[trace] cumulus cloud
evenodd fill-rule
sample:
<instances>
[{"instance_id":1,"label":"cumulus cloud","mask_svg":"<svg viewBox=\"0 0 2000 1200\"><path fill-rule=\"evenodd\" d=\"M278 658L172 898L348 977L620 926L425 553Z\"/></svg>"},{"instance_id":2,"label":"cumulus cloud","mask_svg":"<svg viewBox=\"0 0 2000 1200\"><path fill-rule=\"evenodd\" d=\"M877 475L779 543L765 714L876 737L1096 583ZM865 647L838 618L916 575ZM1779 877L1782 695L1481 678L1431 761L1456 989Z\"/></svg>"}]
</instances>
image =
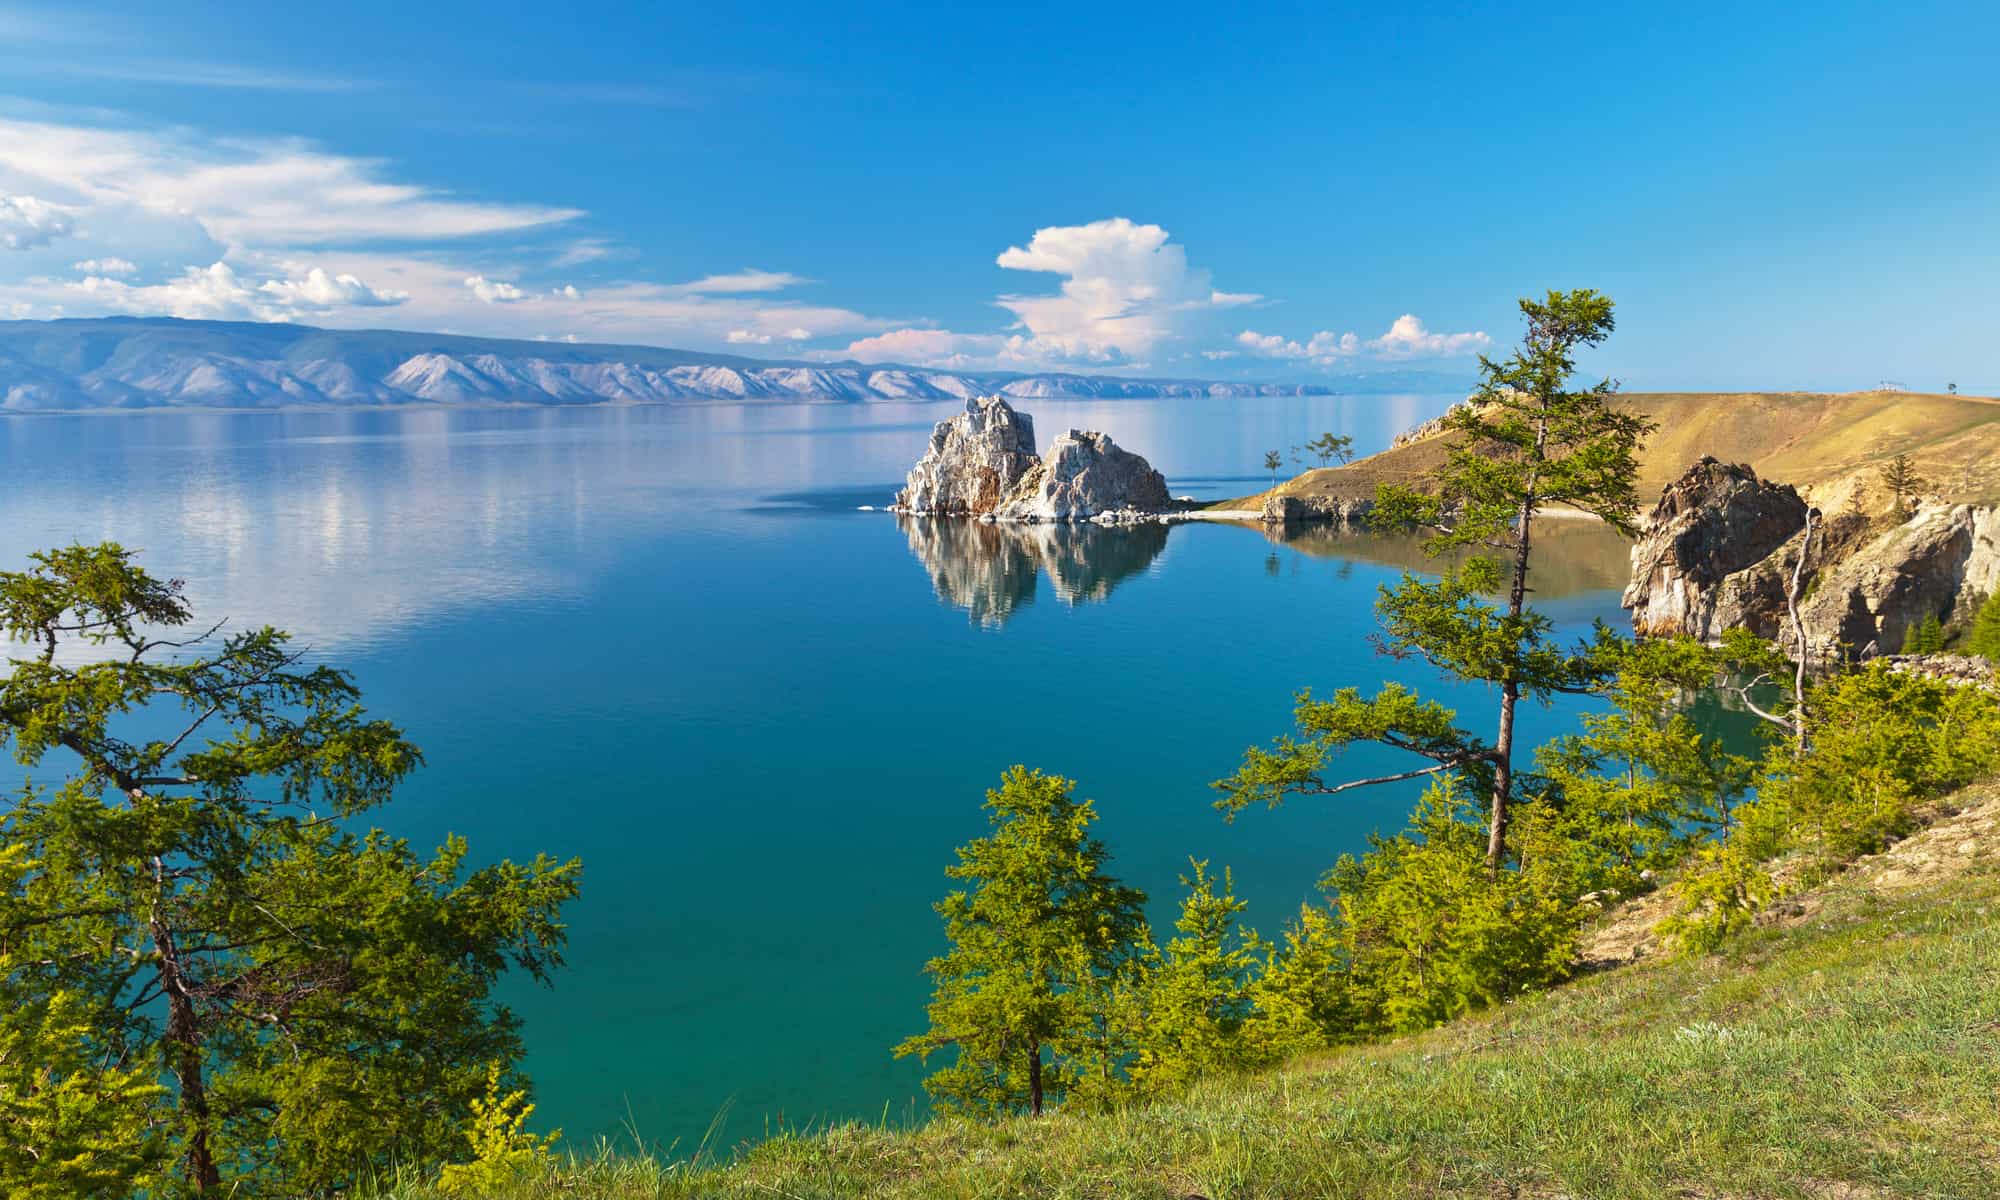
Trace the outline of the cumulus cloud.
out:
<instances>
[{"instance_id":1,"label":"cumulus cloud","mask_svg":"<svg viewBox=\"0 0 2000 1200\"><path fill-rule=\"evenodd\" d=\"M334 274L315 266L298 273L259 281L245 277L228 263L218 261L205 268L188 267L180 276L161 284L136 285L102 275L89 275L69 288L119 311L140 315L165 315L193 319L243 319L287 322L308 314L324 314L341 308L390 306L403 303L408 297L404 293L374 289L352 274Z\"/></svg>"},{"instance_id":2,"label":"cumulus cloud","mask_svg":"<svg viewBox=\"0 0 2000 1200\"><path fill-rule=\"evenodd\" d=\"M31 195L8 195L0 192L0 246L10 250L26 250L46 246L58 238L69 236L74 230L72 217L66 208L39 199Z\"/></svg>"},{"instance_id":3,"label":"cumulus cloud","mask_svg":"<svg viewBox=\"0 0 2000 1200\"><path fill-rule=\"evenodd\" d=\"M938 367L962 368L987 364L1005 352L1009 339L1002 335L961 334L937 329L902 328L854 341L839 356L863 362L885 362Z\"/></svg>"},{"instance_id":4,"label":"cumulus cloud","mask_svg":"<svg viewBox=\"0 0 2000 1200\"><path fill-rule=\"evenodd\" d=\"M1490 337L1482 331L1455 333L1434 333L1427 330L1421 320L1412 313L1398 317L1387 332L1369 342L1369 347L1386 357L1397 358L1461 356L1477 352L1492 344Z\"/></svg>"},{"instance_id":5,"label":"cumulus cloud","mask_svg":"<svg viewBox=\"0 0 2000 1200\"><path fill-rule=\"evenodd\" d=\"M1267 359L1311 362L1324 368L1366 353L1378 358L1400 360L1418 358L1453 357L1474 353L1490 345L1491 340L1485 332L1435 333L1428 331L1418 317L1408 313L1398 318L1382 336L1364 341L1354 332L1319 331L1304 342L1244 329L1234 340L1244 353Z\"/></svg>"},{"instance_id":6,"label":"cumulus cloud","mask_svg":"<svg viewBox=\"0 0 2000 1200\"><path fill-rule=\"evenodd\" d=\"M503 281L491 280L482 275L474 275L463 279L463 285L481 302L489 304L502 304L519 302L527 298L527 293L517 285Z\"/></svg>"},{"instance_id":7,"label":"cumulus cloud","mask_svg":"<svg viewBox=\"0 0 2000 1200\"><path fill-rule=\"evenodd\" d=\"M408 292L375 290L351 274L332 275L316 265L299 277L266 281L259 286L259 291L275 297L281 305L295 309L329 309L348 306L377 307L398 305L408 300Z\"/></svg>"},{"instance_id":8,"label":"cumulus cloud","mask_svg":"<svg viewBox=\"0 0 2000 1200\"><path fill-rule=\"evenodd\" d=\"M86 259L72 263L72 268L80 274L85 275L116 276L129 276L138 273L137 265L126 259L115 257L109 257L98 259Z\"/></svg>"},{"instance_id":9,"label":"cumulus cloud","mask_svg":"<svg viewBox=\"0 0 2000 1200\"><path fill-rule=\"evenodd\" d=\"M1180 335L1189 314L1252 303L1262 297L1247 293L1227 293L1212 288L1209 271L1189 268L1184 248L1169 241L1168 231L1155 224L1142 225L1121 217L1075 226L1052 226L1037 230L1026 246L1008 247L995 260L1004 269L1055 274L1064 277L1056 295L1002 295L997 304L1014 314L1025 333L1009 343L1017 357L1104 363L1128 362L1148 356L1160 342Z\"/></svg>"},{"instance_id":10,"label":"cumulus cloud","mask_svg":"<svg viewBox=\"0 0 2000 1200\"><path fill-rule=\"evenodd\" d=\"M744 329L734 329L727 332L725 340L732 345L765 345L770 343L772 339L769 333L759 333Z\"/></svg>"}]
</instances>

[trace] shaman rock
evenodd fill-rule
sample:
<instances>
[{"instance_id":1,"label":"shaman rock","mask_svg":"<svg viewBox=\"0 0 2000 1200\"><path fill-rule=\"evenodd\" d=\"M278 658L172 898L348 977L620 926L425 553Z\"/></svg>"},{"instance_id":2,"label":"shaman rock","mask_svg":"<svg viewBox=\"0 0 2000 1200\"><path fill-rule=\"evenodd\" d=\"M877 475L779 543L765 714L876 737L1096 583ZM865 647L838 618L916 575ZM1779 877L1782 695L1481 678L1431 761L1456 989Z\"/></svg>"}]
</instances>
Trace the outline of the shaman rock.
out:
<instances>
[{"instance_id":1,"label":"shaman rock","mask_svg":"<svg viewBox=\"0 0 2000 1200\"><path fill-rule=\"evenodd\" d=\"M993 512L1038 463L1033 425L1029 415L1015 411L1000 395L967 399L964 412L936 425L925 454L909 473L905 488L896 495L895 507L908 513L975 517Z\"/></svg>"}]
</instances>

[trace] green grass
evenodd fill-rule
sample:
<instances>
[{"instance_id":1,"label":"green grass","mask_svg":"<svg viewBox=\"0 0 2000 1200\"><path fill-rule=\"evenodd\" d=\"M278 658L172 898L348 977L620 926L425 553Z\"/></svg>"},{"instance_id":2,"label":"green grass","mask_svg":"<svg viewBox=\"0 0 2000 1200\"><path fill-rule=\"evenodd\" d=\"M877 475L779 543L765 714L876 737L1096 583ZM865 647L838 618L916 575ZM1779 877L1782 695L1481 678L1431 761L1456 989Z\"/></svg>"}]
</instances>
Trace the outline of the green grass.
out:
<instances>
[{"instance_id":1,"label":"green grass","mask_svg":"<svg viewBox=\"0 0 2000 1200\"><path fill-rule=\"evenodd\" d=\"M1263 1076L1211 1081L1181 1100L1102 1115L1064 1114L986 1124L944 1119L914 1130L850 1126L777 1136L720 1163L685 1164L611 1153L574 1158L492 1199L687 1197L1433 1197L1893 1197L1970 1198L2000 1196L2000 876L1988 866L1921 892L1885 896L1856 881L1835 886L1808 925L1756 929L1713 958L1617 969L1414 1038L1327 1054ZM424 1188L390 1188L395 1200L425 1200Z\"/></svg>"}]
</instances>

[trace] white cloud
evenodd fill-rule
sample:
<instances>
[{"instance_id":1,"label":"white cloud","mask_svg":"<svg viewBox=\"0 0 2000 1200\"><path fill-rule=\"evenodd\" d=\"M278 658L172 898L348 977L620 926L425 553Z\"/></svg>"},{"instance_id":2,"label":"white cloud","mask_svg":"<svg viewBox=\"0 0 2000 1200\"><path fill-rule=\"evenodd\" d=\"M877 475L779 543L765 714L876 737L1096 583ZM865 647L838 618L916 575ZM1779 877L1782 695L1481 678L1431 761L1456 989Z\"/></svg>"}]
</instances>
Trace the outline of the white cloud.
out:
<instances>
[{"instance_id":1,"label":"white cloud","mask_svg":"<svg viewBox=\"0 0 2000 1200\"><path fill-rule=\"evenodd\" d=\"M552 297L559 300L578 300L582 299L582 293L573 285L565 285L561 287L551 289Z\"/></svg>"},{"instance_id":2,"label":"white cloud","mask_svg":"<svg viewBox=\"0 0 2000 1200\"><path fill-rule=\"evenodd\" d=\"M1204 350L1200 352L1202 357L1211 361L1222 361L1238 357L1240 352L1233 350Z\"/></svg>"},{"instance_id":3,"label":"white cloud","mask_svg":"<svg viewBox=\"0 0 2000 1200\"><path fill-rule=\"evenodd\" d=\"M1009 339L1001 335L973 335L933 329L903 328L856 340L837 356L865 362L888 362L924 366L962 368L987 364L1004 351Z\"/></svg>"},{"instance_id":4,"label":"white cloud","mask_svg":"<svg viewBox=\"0 0 2000 1200\"><path fill-rule=\"evenodd\" d=\"M57 238L69 236L74 230L72 217L66 208L46 202L31 195L9 195L0 192L0 246L10 250L26 250L48 245Z\"/></svg>"},{"instance_id":5,"label":"white cloud","mask_svg":"<svg viewBox=\"0 0 2000 1200\"><path fill-rule=\"evenodd\" d=\"M1404 314L1396 319L1386 333L1368 343L1371 349L1386 357L1397 358L1461 356L1479 351L1491 344L1490 336L1481 331L1454 333L1434 333L1427 330L1420 319L1413 314Z\"/></svg>"},{"instance_id":6,"label":"white cloud","mask_svg":"<svg viewBox=\"0 0 2000 1200\"><path fill-rule=\"evenodd\" d=\"M463 279L463 285L480 301L487 304L515 303L527 299L527 293L517 285L503 281L491 280L482 275L474 275Z\"/></svg>"},{"instance_id":7,"label":"white cloud","mask_svg":"<svg viewBox=\"0 0 2000 1200\"><path fill-rule=\"evenodd\" d=\"M1005 269L1052 273L1064 277L1057 294L1037 296L1005 295L997 302L1015 315L1025 334L1009 341L1010 354L1021 358L1124 364L1148 355L1162 341L1181 336L1190 314L1241 305L1262 298L1253 294L1221 292L1211 287L1209 271L1189 268L1184 248L1169 241L1167 230L1155 224L1141 225L1122 217L1075 226L1055 226L1038 229L1026 247L1009 247L995 261Z\"/></svg>"},{"instance_id":8,"label":"white cloud","mask_svg":"<svg viewBox=\"0 0 2000 1200\"><path fill-rule=\"evenodd\" d=\"M366 307L392 306L408 301L408 293L373 289L352 274L332 275L317 265L300 277L267 281L259 285L259 291L276 297L279 303L293 309L328 309L347 306Z\"/></svg>"},{"instance_id":9,"label":"white cloud","mask_svg":"<svg viewBox=\"0 0 2000 1200\"><path fill-rule=\"evenodd\" d=\"M308 314L322 314L343 308L399 305L409 298L404 293L374 289L352 274L332 274L317 266L296 274L257 282L243 277L229 263L219 261L205 268L189 267L177 278L161 284L136 286L114 278L93 274L67 287L115 310L140 315L166 315L192 319L246 319L266 321L289 321Z\"/></svg>"},{"instance_id":10,"label":"white cloud","mask_svg":"<svg viewBox=\"0 0 2000 1200\"><path fill-rule=\"evenodd\" d=\"M1420 319L1409 313L1398 318L1382 336L1364 342L1357 334L1320 331L1303 343L1283 337L1244 329L1234 341L1246 353L1263 358L1291 361L1310 361L1322 368L1367 353L1379 358L1400 360L1431 357L1452 357L1472 353L1489 346L1491 339L1484 332L1433 333L1425 329Z\"/></svg>"},{"instance_id":11,"label":"white cloud","mask_svg":"<svg viewBox=\"0 0 2000 1200\"><path fill-rule=\"evenodd\" d=\"M693 281L670 286L670 290L687 294L743 294L775 292L812 281L787 272L775 272L752 268L746 268L738 272L712 275Z\"/></svg>"},{"instance_id":12,"label":"white cloud","mask_svg":"<svg viewBox=\"0 0 2000 1200\"><path fill-rule=\"evenodd\" d=\"M750 330L740 329L735 329L728 332L725 340L732 345L765 345L771 342L771 335L757 333Z\"/></svg>"},{"instance_id":13,"label":"white cloud","mask_svg":"<svg viewBox=\"0 0 2000 1200\"><path fill-rule=\"evenodd\" d=\"M517 232L565 222L582 215L580 210L540 205L459 201L428 187L384 179L382 163L321 150L299 140L247 141L141 130L120 130L0 118L0 181L32 181L38 193L88 207L138 207L195 221L216 240L232 248L317 246L368 240L419 242Z\"/></svg>"},{"instance_id":14,"label":"white cloud","mask_svg":"<svg viewBox=\"0 0 2000 1200\"><path fill-rule=\"evenodd\" d=\"M71 267L81 275L128 276L138 273L137 265L126 259L115 257L108 257L100 259L87 259L73 263Z\"/></svg>"},{"instance_id":15,"label":"white cloud","mask_svg":"<svg viewBox=\"0 0 2000 1200\"><path fill-rule=\"evenodd\" d=\"M787 340L796 341L808 340L813 336L811 331L802 327L795 327L784 332Z\"/></svg>"}]
</instances>

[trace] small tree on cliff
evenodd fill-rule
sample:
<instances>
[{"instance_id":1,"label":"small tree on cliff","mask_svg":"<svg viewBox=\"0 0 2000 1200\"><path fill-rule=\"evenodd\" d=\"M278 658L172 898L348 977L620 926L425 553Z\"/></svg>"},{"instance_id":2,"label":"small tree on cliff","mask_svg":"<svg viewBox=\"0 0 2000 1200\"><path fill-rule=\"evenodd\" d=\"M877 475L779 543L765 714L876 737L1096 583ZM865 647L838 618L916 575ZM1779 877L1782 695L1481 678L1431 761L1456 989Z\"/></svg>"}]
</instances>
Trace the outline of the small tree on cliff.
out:
<instances>
[{"instance_id":1,"label":"small tree on cliff","mask_svg":"<svg viewBox=\"0 0 2000 1200\"><path fill-rule=\"evenodd\" d=\"M172 635L192 620L178 583L153 579L114 543L35 554L27 572L0 572L0 634L30 649L0 679L0 740L25 767L53 761L74 771L58 788L26 787L0 818L0 1011L58 1027L74 1047L24 1087L0 1077L0 1126L10 1139L49 1138L26 1152L92 1182L90 1195L325 1194L351 1187L360 1175L398 1161L434 1161L451 1153L495 1062L510 1076L521 1051L514 1018L490 994L509 965L540 978L560 961L559 906L576 893L575 863L504 864L465 873L466 846L455 838L427 857L380 831L355 832L354 819L385 801L421 756L394 725L366 717L350 678L329 666L307 666L278 630ZM0 1060L18 1033L0 1019Z\"/></svg>"},{"instance_id":2,"label":"small tree on cliff","mask_svg":"<svg viewBox=\"0 0 2000 1200\"><path fill-rule=\"evenodd\" d=\"M1470 403L1447 414L1448 457L1422 490L1392 484L1379 488L1375 520L1384 526L1414 526L1431 531L1425 549L1434 555L1469 547L1485 552L1430 583L1411 575L1384 591L1377 606L1387 631L1380 645L1393 657L1419 656L1452 677L1494 685L1500 695L1496 729L1490 746L1455 726L1455 714L1392 684L1370 699L1348 689L1327 702L1300 695L1296 717L1304 739L1284 738L1270 750L1251 748L1237 774L1214 785L1225 794L1217 805L1230 814L1253 802L1277 803L1289 794L1325 794L1445 772L1457 773L1488 796L1487 862L1496 872L1505 860L1508 807L1513 795L1516 715L1520 700L1598 689L1609 675L1609 662L1588 647L1572 653L1554 643L1550 619L1528 607L1536 515L1557 504L1592 514L1629 537L1634 531L1636 450L1652 423L1612 405L1616 385L1609 379L1572 389L1577 350L1602 343L1614 329L1613 302L1593 290L1579 290L1519 301L1528 329L1520 347L1503 362L1481 356L1481 382ZM1377 742L1426 760L1428 764L1370 779L1329 780L1325 767L1338 751L1356 741ZM1505 605L1490 604L1483 596L1504 589Z\"/></svg>"},{"instance_id":3,"label":"small tree on cliff","mask_svg":"<svg viewBox=\"0 0 2000 1200\"><path fill-rule=\"evenodd\" d=\"M1324 468L1333 458L1339 458L1344 465L1353 458L1352 448L1353 440L1351 436L1339 435L1328 432L1307 443L1305 448L1317 456Z\"/></svg>"},{"instance_id":4,"label":"small tree on cliff","mask_svg":"<svg viewBox=\"0 0 2000 1200\"><path fill-rule=\"evenodd\" d=\"M1144 929L1143 893L1124 886L1104 871L1110 854L1088 831L1096 816L1091 802L1073 800L1074 782L1016 765L985 800L993 832L960 848L947 876L968 884L936 905L952 947L925 967L935 981L929 1030L902 1043L894 1050L898 1057L955 1049L956 1061L925 1079L926 1090L946 1110L976 1112L1028 1111L1040 1115L1048 1098L1062 1096L1072 1080L1073 1064L1063 1050L1089 1040L1098 1026L1090 1001L1106 992L1101 984L1133 954Z\"/></svg>"},{"instance_id":5,"label":"small tree on cliff","mask_svg":"<svg viewBox=\"0 0 2000 1200\"><path fill-rule=\"evenodd\" d=\"M1282 464L1282 457L1279 451L1275 450L1266 451L1263 461L1263 467L1271 473L1274 487L1277 483L1277 476Z\"/></svg>"},{"instance_id":6,"label":"small tree on cliff","mask_svg":"<svg viewBox=\"0 0 2000 1200\"><path fill-rule=\"evenodd\" d=\"M1929 483L1921 475L1911 455L1904 453L1895 456L1881 468L1880 476L1884 484L1891 492L1896 511L1900 514L1908 511L1917 493Z\"/></svg>"}]
</instances>

